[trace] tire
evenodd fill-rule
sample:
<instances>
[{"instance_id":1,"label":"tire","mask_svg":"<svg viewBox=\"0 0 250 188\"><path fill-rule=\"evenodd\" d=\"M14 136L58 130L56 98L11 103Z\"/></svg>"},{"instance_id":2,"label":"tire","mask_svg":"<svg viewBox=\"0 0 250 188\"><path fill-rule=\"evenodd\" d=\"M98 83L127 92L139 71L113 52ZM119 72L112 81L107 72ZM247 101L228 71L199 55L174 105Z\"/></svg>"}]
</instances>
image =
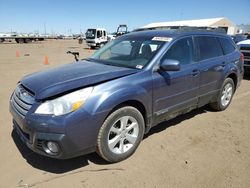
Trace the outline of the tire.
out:
<instances>
[{"instance_id":1,"label":"tire","mask_svg":"<svg viewBox=\"0 0 250 188\"><path fill-rule=\"evenodd\" d=\"M210 103L210 107L214 109L214 110L221 111L225 110L230 104L232 100L234 93L235 89L235 85L233 80L230 78L226 78L223 83L222 87L218 96L217 97L217 101L213 103Z\"/></svg>"},{"instance_id":2,"label":"tire","mask_svg":"<svg viewBox=\"0 0 250 188\"><path fill-rule=\"evenodd\" d=\"M0 39L0 43L3 43L5 39L1 38Z\"/></svg>"},{"instance_id":3,"label":"tire","mask_svg":"<svg viewBox=\"0 0 250 188\"><path fill-rule=\"evenodd\" d=\"M24 43L24 39L23 38L19 38L18 41L18 43Z\"/></svg>"},{"instance_id":4,"label":"tire","mask_svg":"<svg viewBox=\"0 0 250 188\"><path fill-rule=\"evenodd\" d=\"M25 40L24 38L24 43L30 43L32 40L28 38L26 38Z\"/></svg>"},{"instance_id":5,"label":"tire","mask_svg":"<svg viewBox=\"0 0 250 188\"><path fill-rule=\"evenodd\" d=\"M142 115L136 108L129 106L125 106L115 111L107 117L100 129L97 140L97 152L101 157L107 161L112 162L118 162L123 160L131 156L135 151L139 145L143 137L144 133L145 126L144 119Z\"/></svg>"},{"instance_id":6,"label":"tire","mask_svg":"<svg viewBox=\"0 0 250 188\"><path fill-rule=\"evenodd\" d=\"M101 43L99 46L99 48L102 48L104 45L104 43Z\"/></svg>"}]
</instances>

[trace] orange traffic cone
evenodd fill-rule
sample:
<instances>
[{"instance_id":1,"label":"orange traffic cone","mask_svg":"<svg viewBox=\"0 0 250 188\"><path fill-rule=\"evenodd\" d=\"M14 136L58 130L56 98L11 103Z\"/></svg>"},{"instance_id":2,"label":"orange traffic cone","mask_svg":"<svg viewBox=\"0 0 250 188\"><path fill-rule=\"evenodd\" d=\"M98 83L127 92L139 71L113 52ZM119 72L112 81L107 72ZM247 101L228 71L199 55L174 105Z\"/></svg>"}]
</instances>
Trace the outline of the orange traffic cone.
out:
<instances>
[{"instance_id":1,"label":"orange traffic cone","mask_svg":"<svg viewBox=\"0 0 250 188\"><path fill-rule=\"evenodd\" d=\"M20 57L20 52L18 51L16 51L16 57Z\"/></svg>"},{"instance_id":2,"label":"orange traffic cone","mask_svg":"<svg viewBox=\"0 0 250 188\"><path fill-rule=\"evenodd\" d=\"M49 65L48 56L46 54L44 61L44 65Z\"/></svg>"}]
</instances>

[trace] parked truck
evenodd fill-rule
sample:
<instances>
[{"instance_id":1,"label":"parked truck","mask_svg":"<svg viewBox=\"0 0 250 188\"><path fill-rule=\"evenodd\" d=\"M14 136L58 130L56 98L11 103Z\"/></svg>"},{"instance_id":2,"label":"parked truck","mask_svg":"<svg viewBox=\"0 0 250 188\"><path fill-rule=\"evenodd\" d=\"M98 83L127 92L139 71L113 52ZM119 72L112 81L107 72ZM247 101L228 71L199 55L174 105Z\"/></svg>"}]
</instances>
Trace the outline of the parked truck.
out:
<instances>
[{"instance_id":1,"label":"parked truck","mask_svg":"<svg viewBox=\"0 0 250 188\"><path fill-rule=\"evenodd\" d=\"M248 74L250 73L250 39L246 39L248 40L244 40L237 43L238 46L241 52L244 56L244 71L247 75Z\"/></svg>"},{"instance_id":2,"label":"parked truck","mask_svg":"<svg viewBox=\"0 0 250 188\"><path fill-rule=\"evenodd\" d=\"M101 47L108 42L107 34L106 29L102 28L91 28L87 30L86 35L86 42L89 47L93 49L97 47Z\"/></svg>"}]
</instances>

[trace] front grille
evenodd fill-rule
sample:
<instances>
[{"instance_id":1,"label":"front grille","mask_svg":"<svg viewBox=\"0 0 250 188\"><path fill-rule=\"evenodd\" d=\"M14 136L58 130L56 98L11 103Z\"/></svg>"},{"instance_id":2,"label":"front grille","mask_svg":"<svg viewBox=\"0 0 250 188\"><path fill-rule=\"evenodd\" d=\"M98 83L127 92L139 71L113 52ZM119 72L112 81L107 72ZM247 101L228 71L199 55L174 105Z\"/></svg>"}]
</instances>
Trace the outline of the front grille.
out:
<instances>
[{"instance_id":1,"label":"front grille","mask_svg":"<svg viewBox=\"0 0 250 188\"><path fill-rule=\"evenodd\" d=\"M250 47L247 47L244 46L240 47L240 50L241 52L244 56L244 64L246 65L250 65Z\"/></svg>"},{"instance_id":2,"label":"front grille","mask_svg":"<svg viewBox=\"0 0 250 188\"><path fill-rule=\"evenodd\" d=\"M11 103L14 109L18 112L20 116L24 118L25 116L28 112L34 103L35 100L34 99L33 95L28 91L21 85L19 84L16 88L13 94L11 99Z\"/></svg>"},{"instance_id":3,"label":"front grille","mask_svg":"<svg viewBox=\"0 0 250 188\"><path fill-rule=\"evenodd\" d=\"M95 43L95 41L87 41L87 43Z\"/></svg>"},{"instance_id":4,"label":"front grille","mask_svg":"<svg viewBox=\"0 0 250 188\"><path fill-rule=\"evenodd\" d=\"M250 50L250 47L244 47L244 46L239 49L243 50Z\"/></svg>"}]
</instances>

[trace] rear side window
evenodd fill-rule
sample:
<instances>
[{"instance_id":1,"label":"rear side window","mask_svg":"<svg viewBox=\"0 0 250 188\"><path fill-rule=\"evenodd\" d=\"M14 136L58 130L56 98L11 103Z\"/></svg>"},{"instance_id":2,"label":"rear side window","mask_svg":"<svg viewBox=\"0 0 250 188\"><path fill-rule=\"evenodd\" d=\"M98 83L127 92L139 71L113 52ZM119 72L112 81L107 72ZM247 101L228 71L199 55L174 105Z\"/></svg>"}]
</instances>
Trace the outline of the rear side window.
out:
<instances>
[{"instance_id":1,"label":"rear side window","mask_svg":"<svg viewBox=\"0 0 250 188\"><path fill-rule=\"evenodd\" d=\"M196 41L198 44L200 52L200 60L210 59L211 58L218 57L223 55L223 52L220 44L217 38L216 37L204 36L198 36L197 38L196 36Z\"/></svg>"},{"instance_id":2,"label":"rear side window","mask_svg":"<svg viewBox=\"0 0 250 188\"><path fill-rule=\"evenodd\" d=\"M219 38L220 41L224 52L224 54L228 54L234 52L235 50L235 46L233 45L231 40L227 38Z\"/></svg>"},{"instance_id":3,"label":"rear side window","mask_svg":"<svg viewBox=\"0 0 250 188\"><path fill-rule=\"evenodd\" d=\"M188 64L192 63L193 61L193 45L192 38L190 37L186 38L184 38L179 40L173 44L163 57L163 60L168 59L178 60L179 61L181 65Z\"/></svg>"}]
</instances>

